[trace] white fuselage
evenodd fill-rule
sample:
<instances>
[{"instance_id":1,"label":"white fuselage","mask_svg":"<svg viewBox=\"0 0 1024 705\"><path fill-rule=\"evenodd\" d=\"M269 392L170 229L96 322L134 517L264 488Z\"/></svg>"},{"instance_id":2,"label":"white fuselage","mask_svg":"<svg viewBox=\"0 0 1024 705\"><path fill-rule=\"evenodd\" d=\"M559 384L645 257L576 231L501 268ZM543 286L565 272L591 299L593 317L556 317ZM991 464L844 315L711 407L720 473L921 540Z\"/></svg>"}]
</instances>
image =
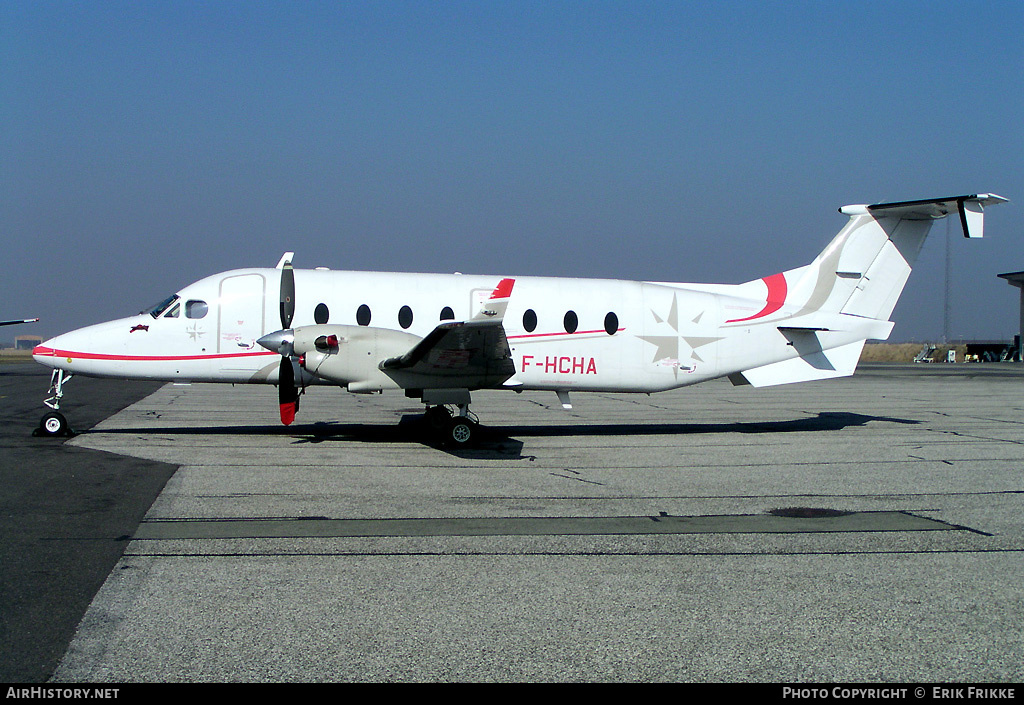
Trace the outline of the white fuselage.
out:
<instances>
[{"instance_id":1,"label":"white fuselage","mask_svg":"<svg viewBox=\"0 0 1024 705\"><path fill-rule=\"evenodd\" d=\"M517 372L505 385L519 389L655 392L695 383L794 355L775 326L758 325L768 294L760 282L734 287L568 278L518 277L503 322ZM175 301L164 309L79 329L43 343L34 353L36 361L72 374L177 381L276 383L280 356L257 345L258 338L279 329L279 269L242 269L211 276L182 289ZM295 270L295 327L319 324L367 325L425 336L444 319L467 320L478 311L499 280L499 276Z\"/></svg>"}]
</instances>

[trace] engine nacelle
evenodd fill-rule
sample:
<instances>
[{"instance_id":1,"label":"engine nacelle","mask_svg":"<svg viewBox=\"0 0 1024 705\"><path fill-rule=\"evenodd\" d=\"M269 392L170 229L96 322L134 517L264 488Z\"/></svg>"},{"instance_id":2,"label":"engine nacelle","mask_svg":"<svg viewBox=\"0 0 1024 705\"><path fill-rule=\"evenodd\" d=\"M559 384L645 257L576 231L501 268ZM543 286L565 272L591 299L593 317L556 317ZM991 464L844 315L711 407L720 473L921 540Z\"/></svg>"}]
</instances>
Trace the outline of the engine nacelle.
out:
<instances>
[{"instance_id":1,"label":"engine nacelle","mask_svg":"<svg viewBox=\"0 0 1024 705\"><path fill-rule=\"evenodd\" d=\"M355 393L369 393L400 388L391 378L379 369L380 361L405 354L422 339L417 336L401 331L372 327L329 324L297 327L293 331L293 344L294 354L299 356L303 369L319 377L347 387L348 391Z\"/></svg>"}]
</instances>

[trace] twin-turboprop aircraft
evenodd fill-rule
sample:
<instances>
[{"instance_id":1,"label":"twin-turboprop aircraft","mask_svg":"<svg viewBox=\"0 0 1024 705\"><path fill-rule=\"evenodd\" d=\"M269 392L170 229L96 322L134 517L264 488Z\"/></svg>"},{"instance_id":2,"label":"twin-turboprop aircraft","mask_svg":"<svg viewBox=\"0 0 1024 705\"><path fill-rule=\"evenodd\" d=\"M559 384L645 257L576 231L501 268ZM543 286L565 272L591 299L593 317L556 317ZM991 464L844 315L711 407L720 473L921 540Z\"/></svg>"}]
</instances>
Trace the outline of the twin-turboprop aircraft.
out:
<instances>
[{"instance_id":1,"label":"twin-turboprop aircraft","mask_svg":"<svg viewBox=\"0 0 1024 705\"><path fill-rule=\"evenodd\" d=\"M68 423L58 410L66 382L74 375L177 381L277 384L282 423L291 424L307 385L338 385L355 394L400 390L426 405L425 421L445 444L458 447L473 442L478 422L469 409L472 391L483 389L549 390L568 408L570 391L654 393L726 376L736 385L766 386L852 375L866 339L887 339L894 323L888 320L934 220L956 213L967 237L982 237L984 208L1007 200L998 195L984 194L840 208L850 220L811 264L737 285L718 285L565 278L295 270L287 252L275 269L239 269L201 279L139 315L83 328L48 340L33 351L34 359L52 369L50 407L41 424L42 434L67 434Z\"/></svg>"}]
</instances>

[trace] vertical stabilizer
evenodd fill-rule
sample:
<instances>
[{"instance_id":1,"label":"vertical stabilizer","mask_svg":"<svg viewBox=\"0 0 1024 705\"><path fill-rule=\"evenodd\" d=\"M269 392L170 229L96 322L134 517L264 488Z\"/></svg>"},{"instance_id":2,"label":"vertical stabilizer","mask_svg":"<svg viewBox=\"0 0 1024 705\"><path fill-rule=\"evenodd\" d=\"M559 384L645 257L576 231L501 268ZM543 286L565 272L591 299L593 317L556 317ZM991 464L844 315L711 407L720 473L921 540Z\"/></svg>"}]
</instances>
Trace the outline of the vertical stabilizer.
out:
<instances>
[{"instance_id":1,"label":"vertical stabilizer","mask_svg":"<svg viewBox=\"0 0 1024 705\"><path fill-rule=\"evenodd\" d=\"M763 363L728 375L734 384L766 386L850 375L854 373L865 339L887 339L893 325L889 319L934 220L957 213L966 237L982 236L984 207L1007 201L998 195L982 194L939 199L870 205L845 206L839 210L850 218L841 231L811 264L760 280L767 290L766 304L760 312L725 322L746 325L758 319L775 327L777 334L768 334L758 343Z\"/></svg>"}]
</instances>

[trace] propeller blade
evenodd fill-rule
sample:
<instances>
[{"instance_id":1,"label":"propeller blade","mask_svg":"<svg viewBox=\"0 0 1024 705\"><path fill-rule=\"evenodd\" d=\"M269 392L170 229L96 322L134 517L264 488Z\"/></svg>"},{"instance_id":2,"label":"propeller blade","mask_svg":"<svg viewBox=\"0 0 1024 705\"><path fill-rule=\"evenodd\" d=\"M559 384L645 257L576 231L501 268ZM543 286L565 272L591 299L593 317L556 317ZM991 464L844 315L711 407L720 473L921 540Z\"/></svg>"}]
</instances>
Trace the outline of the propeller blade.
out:
<instances>
[{"instance_id":1,"label":"propeller blade","mask_svg":"<svg viewBox=\"0 0 1024 705\"><path fill-rule=\"evenodd\" d=\"M291 262L287 260L282 267L280 297L280 311L281 325L282 329L286 329L290 328L295 308L295 292L294 271Z\"/></svg>"},{"instance_id":2,"label":"propeller blade","mask_svg":"<svg viewBox=\"0 0 1024 705\"><path fill-rule=\"evenodd\" d=\"M295 385L293 365L289 357L283 356L279 370L279 382L278 387L281 422L285 425L289 425L294 421L298 405L299 394Z\"/></svg>"}]
</instances>

